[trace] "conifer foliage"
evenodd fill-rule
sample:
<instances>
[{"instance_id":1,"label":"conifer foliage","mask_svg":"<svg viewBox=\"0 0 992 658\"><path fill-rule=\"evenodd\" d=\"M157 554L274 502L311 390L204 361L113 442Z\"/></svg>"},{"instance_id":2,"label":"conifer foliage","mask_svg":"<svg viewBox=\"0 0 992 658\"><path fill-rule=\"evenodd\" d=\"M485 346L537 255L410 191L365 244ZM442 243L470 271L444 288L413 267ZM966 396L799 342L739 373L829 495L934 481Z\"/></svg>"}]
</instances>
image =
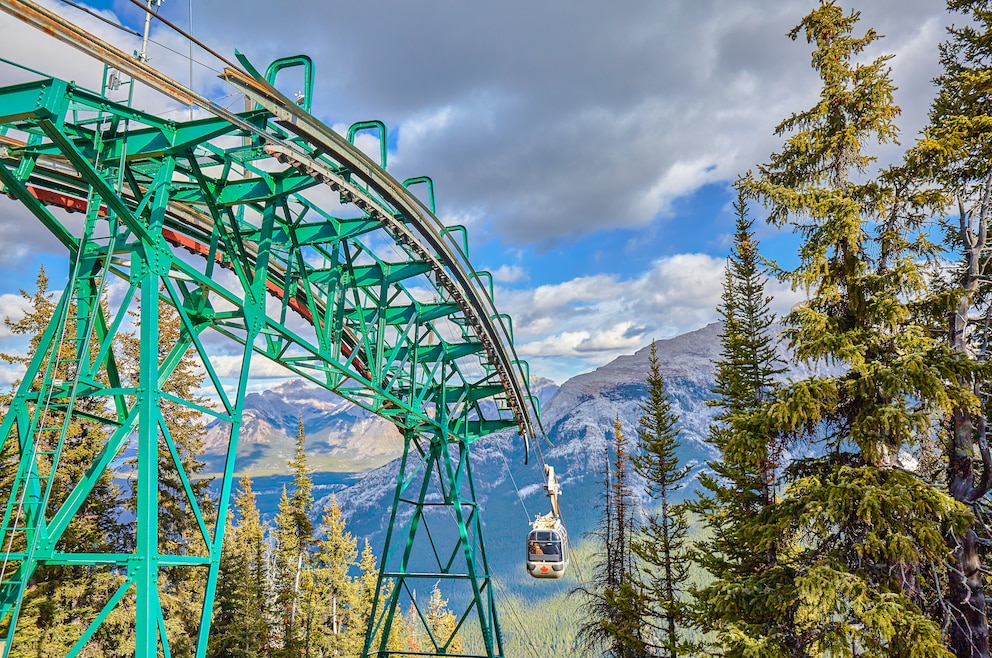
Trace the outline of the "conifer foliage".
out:
<instances>
[{"instance_id":1,"label":"conifer foliage","mask_svg":"<svg viewBox=\"0 0 992 658\"><path fill-rule=\"evenodd\" d=\"M688 647L683 637L688 618L684 594L690 563L686 538L689 522L685 506L673 504L672 496L688 475L690 468L681 465L678 456L679 440L678 417L672 409L660 367L656 345L653 341L650 348L647 399L640 407L643 412L637 430L639 451L633 458L634 471L643 478L648 495L660 505L658 512L650 513L632 543L632 550L639 559L638 568L642 596L634 598L644 604L639 616L650 633L645 633L645 642L659 655L672 658L684 654Z\"/></svg>"},{"instance_id":2,"label":"conifer foliage","mask_svg":"<svg viewBox=\"0 0 992 658\"><path fill-rule=\"evenodd\" d=\"M239 520L227 533L221 560L221 576L218 581L217 600L212 627L212 640L208 646L208 654L213 657L234 656L241 658L256 658L269 655L272 648L272 586L270 580L270 559L266 537L266 529L257 506L251 479L243 476L234 500L235 511Z\"/></svg>"},{"instance_id":3,"label":"conifer foliage","mask_svg":"<svg viewBox=\"0 0 992 658\"><path fill-rule=\"evenodd\" d=\"M808 293L808 301L786 317L786 336L797 359L813 368L828 366L834 369L781 387L758 421L815 445L822 456L795 462L786 469L783 499L769 511L766 531L791 543L787 564L794 572L796 604L793 623L805 653L846 655L855 647L867 655L946 656L939 625L928 616L926 575L947 553L940 530L959 531L968 524L969 511L897 464L900 451L913 448L961 393L946 380L955 365L916 308L928 293L921 265L930 255L928 242L919 236L889 174L872 175L866 145L892 141L897 134L887 56L859 64L859 57L878 36L873 30L854 36L858 12L846 13L833 2L823 2L791 32L792 39L804 35L813 48L812 63L823 83L817 104L782 121L777 133L788 136L781 151L743 183L743 189L767 205L773 225L792 226L802 239L798 267L782 276Z\"/></svg>"},{"instance_id":4,"label":"conifer foliage","mask_svg":"<svg viewBox=\"0 0 992 658\"><path fill-rule=\"evenodd\" d=\"M719 312L723 320L720 359L716 366L713 406L718 410L707 440L721 456L707 464L711 472L699 476L703 492L693 506L708 532L696 548L695 558L711 578L695 592L698 625L711 632L713 652L727 657L792 655L799 644L793 630L796 600L792 585L795 571L779 557L783 550L780 538L764 532L764 525L776 497L776 484L781 455L779 438L774 430L756 420L758 410L771 399L785 366L778 357L772 334L774 319L765 290L766 278L759 260L758 247L742 193L734 204L737 217L734 244L727 262Z\"/></svg>"},{"instance_id":5,"label":"conifer foliage","mask_svg":"<svg viewBox=\"0 0 992 658\"><path fill-rule=\"evenodd\" d=\"M313 602L312 591L315 586L312 570L313 560L314 526L311 517L314 501L312 493L313 485L306 459L306 436L301 415L298 424L295 455L289 464L294 474L290 492L284 486L274 523L274 564L278 627L282 648L280 655L295 656L302 651L308 639L306 634L311 618Z\"/></svg>"},{"instance_id":6,"label":"conifer foliage","mask_svg":"<svg viewBox=\"0 0 992 658\"><path fill-rule=\"evenodd\" d=\"M956 378L959 385L970 388L981 400L956 407L949 416L947 436L946 482L950 495L979 514L979 522L959 534L949 533L947 539L954 556L948 565L947 595L943 603L947 615L951 648L958 658L988 658L989 652L988 604L981 544L989 542L986 495L992 486L992 460L986 437L989 373L982 363L989 338L988 323L971 320L989 314L987 275L989 244L989 214L992 207L992 114L989 89L992 78L992 6L985 0L949 0L947 9L958 12L963 24L949 28L949 39L939 49L943 73L937 80L938 92L931 106L930 123L907 159L910 169L940 194L939 209L948 209L945 226L949 251L957 257L956 267L947 272L946 282L952 306L943 313L951 350L973 368Z\"/></svg>"},{"instance_id":7,"label":"conifer foliage","mask_svg":"<svg viewBox=\"0 0 992 658\"><path fill-rule=\"evenodd\" d=\"M358 591L348 572L356 565L357 551L357 540L346 530L342 512L333 493L324 513L321 526L322 538L317 541L317 550L315 558L314 589L317 601L311 624L315 624L325 630L316 646L322 655L333 656L343 656L358 655L363 649L365 628L361 619L354 618L352 613L356 610Z\"/></svg>"}]
</instances>

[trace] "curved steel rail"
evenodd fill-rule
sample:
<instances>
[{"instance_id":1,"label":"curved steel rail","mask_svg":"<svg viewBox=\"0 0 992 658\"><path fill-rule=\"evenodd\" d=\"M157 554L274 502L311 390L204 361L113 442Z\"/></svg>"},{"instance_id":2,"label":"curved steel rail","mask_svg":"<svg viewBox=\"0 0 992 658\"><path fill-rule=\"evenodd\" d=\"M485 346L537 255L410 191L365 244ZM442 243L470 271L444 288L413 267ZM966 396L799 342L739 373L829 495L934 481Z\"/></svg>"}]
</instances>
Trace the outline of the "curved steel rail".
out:
<instances>
[{"instance_id":1,"label":"curved steel rail","mask_svg":"<svg viewBox=\"0 0 992 658\"><path fill-rule=\"evenodd\" d=\"M252 75L226 67L222 77L274 115L282 126L343 165L351 175L361 179L380 195L387 206L385 213L365 194L339 177L337 185L363 201L356 204L364 210L373 212L395 230L397 240L406 243L435 266L439 284L450 291L475 328L502 381L521 434L526 441L539 435L539 415L534 399L529 393L528 374L516 356L509 330L492 301L481 286L460 246L424 204L356 147L282 95L253 70ZM272 135L254 123L222 107L35 3L18 0L1 0L0 9L173 98L202 107L269 144L273 152L304 166L318 163L291 142ZM390 207L402 214L426 243L409 239L415 235L388 213ZM334 181L325 169L318 173ZM452 276L445 274L444 267L450 269ZM427 247L437 251L434 258ZM242 56L241 63L250 66ZM530 452L525 444L525 456Z\"/></svg>"},{"instance_id":2,"label":"curved steel rail","mask_svg":"<svg viewBox=\"0 0 992 658\"><path fill-rule=\"evenodd\" d=\"M405 442L377 590L393 593L376 603L368 637L386 637L402 593L442 577L468 585L466 616L478 614L488 658L503 653L468 454L472 440L503 427L516 427L528 445L541 426L525 366L513 349L511 324L497 309L464 250L426 205L364 153L282 95L241 57L246 72L229 66L221 76L256 104L256 109L235 115L32 2L0 0L0 8L170 97L203 107L215 116L185 123L165 121L60 80L45 79L0 90L0 124L14 132L0 137L0 182L66 245L74 263L60 308L72 310L98 358L75 356L75 381L69 389L43 365L61 343L59 323L52 322L8 413L0 426L0 449L10 436L20 443L20 471L0 525L0 541L20 536L22 549L5 549L20 564L13 580L0 576L0 621L17 618L18 603L37 564L115 564L128 577L76 644L71 656L133 586L140 653L155 653L158 568L179 565L205 567L208 573L197 655L205 653L251 354L257 352L399 425ZM160 404L167 400L225 421L232 428L214 531L189 495L205 549L204 555L161 553L157 545L157 427L165 427ZM137 515L135 552L81 556L60 552L57 541L132 434L137 439ZM57 463L57 452L38 450L37 411L54 399L68 418L78 393L106 405L88 417L111 431L83 480L52 508L32 502L27 523L8 525L17 491L46 502ZM221 402L216 410L170 396L160 389L187 350L198 353ZM141 305L139 383L122 382L114 362L114 338L136 297L147 300ZM237 397L231 400L198 334L211 327L244 347ZM175 307L182 324L180 339L160 362L155 297ZM336 218L303 193L325 187L360 214ZM129 287L113 308L99 301L106 272L124 277ZM50 205L85 213L83 235L47 210ZM438 564L416 567L414 545L426 540ZM454 546L439 551L435 537L453 538ZM406 542L391 542L394 526L406 532ZM428 528L442 521L453 524L449 532ZM400 505L412 505L413 514L396 513ZM422 296L431 292L441 296L430 304Z\"/></svg>"}]
</instances>

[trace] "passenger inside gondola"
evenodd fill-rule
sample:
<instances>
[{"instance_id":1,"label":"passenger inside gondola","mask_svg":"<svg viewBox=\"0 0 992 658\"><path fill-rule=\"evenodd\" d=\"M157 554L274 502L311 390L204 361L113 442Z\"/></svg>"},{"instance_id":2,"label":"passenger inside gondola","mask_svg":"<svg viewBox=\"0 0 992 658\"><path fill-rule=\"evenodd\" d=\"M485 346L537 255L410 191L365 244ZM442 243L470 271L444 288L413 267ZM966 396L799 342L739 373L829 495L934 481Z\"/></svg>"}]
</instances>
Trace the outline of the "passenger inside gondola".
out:
<instances>
[{"instance_id":1,"label":"passenger inside gondola","mask_svg":"<svg viewBox=\"0 0 992 658\"><path fill-rule=\"evenodd\" d=\"M527 554L526 569L533 578L562 578L568 566L568 536L559 514L557 499L561 492L553 467L545 466L547 481L545 488L552 504L551 513L537 516L531 524L531 530L527 536Z\"/></svg>"},{"instance_id":2,"label":"passenger inside gondola","mask_svg":"<svg viewBox=\"0 0 992 658\"><path fill-rule=\"evenodd\" d=\"M529 550L531 556L531 561L540 561L555 562L560 561L561 551L561 540L557 533L548 531L537 531L530 533Z\"/></svg>"}]
</instances>

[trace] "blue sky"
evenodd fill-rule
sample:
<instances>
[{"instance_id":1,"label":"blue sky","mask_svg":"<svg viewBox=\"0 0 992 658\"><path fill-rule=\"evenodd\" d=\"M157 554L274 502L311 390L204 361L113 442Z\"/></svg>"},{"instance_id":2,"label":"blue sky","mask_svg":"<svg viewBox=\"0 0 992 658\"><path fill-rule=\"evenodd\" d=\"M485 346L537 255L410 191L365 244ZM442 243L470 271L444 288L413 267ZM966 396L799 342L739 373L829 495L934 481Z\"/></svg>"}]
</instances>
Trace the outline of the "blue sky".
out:
<instances>
[{"instance_id":1,"label":"blue sky","mask_svg":"<svg viewBox=\"0 0 992 658\"><path fill-rule=\"evenodd\" d=\"M277 57L305 52L314 58L317 75L313 113L340 131L362 119L382 119L390 129L389 170L398 178L429 174L435 182L441 219L469 227L473 264L496 275L498 305L513 316L517 346L534 373L560 382L660 339L693 330L715 320L722 267L733 227L731 183L737 175L766 160L781 142L772 132L780 119L813 103L819 84L809 67L809 45L784 36L815 5L813 1L626 0L616 4L576 0L507 0L496 4L447 0L375 0L358 4L329 0L285 0L278 4L256 0L165 0L160 12L230 59L236 47L260 67ZM870 0L861 2L862 28L874 27L885 36L866 56L890 53L905 144L924 123L937 65L937 46L951 17L933 0ZM12 202L0 198L0 316L19 316L18 287L31 287L39 263L48 263L55 287L64 270L51 239ZM97 88L103 66L4 16L0 16L0 56ZM189 53L189 44L157 23L152 29L151 64L224 104L241 102L215 78L218 61L194 48L194 65L176 53ZM134 50L139 40L55 0L42 2L116 45ZM126 0L103 0L88 4L108 19L141 30L141 11ZM757 227L766 255L790 263L795 239L759 223ZM136 105L181 118L185 110L150 92L140 92ZM776 308L788 309L799 297L775 284ZM23 344L0 327L0 351L22 350ZM0 64L0 85L24 79L16 69ZM18 377L15 369L0 365L0 387ZM882 162L898 157L898 146L879 151Z\"/></svg>"}]
</instances>

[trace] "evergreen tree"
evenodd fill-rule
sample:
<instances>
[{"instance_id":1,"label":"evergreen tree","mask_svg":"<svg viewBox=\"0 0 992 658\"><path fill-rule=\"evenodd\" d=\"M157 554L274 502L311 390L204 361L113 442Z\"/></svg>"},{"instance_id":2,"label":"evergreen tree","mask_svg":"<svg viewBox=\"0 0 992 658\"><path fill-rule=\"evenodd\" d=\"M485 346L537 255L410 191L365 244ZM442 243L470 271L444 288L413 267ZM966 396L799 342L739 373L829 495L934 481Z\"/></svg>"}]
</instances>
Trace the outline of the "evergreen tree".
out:
<instances>
[{"instance_id":1,"label":"evergreen tree","mask_svg":"<svg viewBox=\"0 0 992 658\"><path fill-rule=\"evenodd\" d=\"M41 566L34 573L24 594L12 656L46 656L65 655L122 580L111 570L99 567ZM60 550L70 553L110 553L121 547L123 528L118 516L122 493L108 471L100 475L95 486L59 541ZM65 440L51 487L49 509L57 508L80 481L107 440L109 430L97 422L76 415L68 424ZM56 307L43 266L36 277L34 292L19 291L27 306L24 316L18 320L4 319L4 323L13 334L30 337L27 355L0 354L0 360L26 366L39 348L42 334L53 318ZM76 374L68 363L76 354L79 345L75 340L77 325L75 305L70 305L69 314L64 320L63 343L54 347L63 363L57 364L51 374L53 380L72 381ZM0 470L0 501L5 504L10 494L17 462L18 437L11 435L5 441L3 450L4 468ZM111 623L101 627L83 652L110 655L121 642ZM92 398L78 397L75 402L75 410L97 417L105 415L100 402ZM44 426L62 428L65 417L63 411L46 409ZM54 441L56 436L38 434L37 440ZM7 567L7 577L15 564L9 563ZM12 398L8 397L2 402L5 408ZM91 340L91 352L95 347L96 340ZM107 373L97 373L97 377L105 377ZM14 544L14 550L25 548Z\"/></svg>"},{"instance_id":2,"label":"evergreen tree","mask_svg":"<svg viewBox=\"0 0 992 658\"><path fill-rule=\"evenodd\" d=\"M431 593L426 614L426 625L434 639L439 653L457 655L464 651L461 639L455 632L457 624L456 616L447 607L447 600L443 598L439 586L436 582Z\"/></svg>"},{"instance_id":3,"label":"evergreen tree","mask_svg":"<svg viewBox=\"0 0 992 658\"><path fill-rule=\"evenodd\" d=\"M270 655L272 634L271 627L272 613L270 606L270 565L264 525L261 520L250 478L245 474L233 501L238 520L225 535L210 643L208 649L208 656L229 656L241 658L257 658Z\"/></svg>"},{"instance_id":4,"label":"evergreen tree","mask_svg":"<svg viewBox=\"0 0 992 658\"><path fill-rule=\"evenodd\" d=\"M594 566L591 581L587 584L572 590L572 594L581 594L585 602L585 616L578 630L578 641L588 651L604 651L613 658L631 658L644 655L647 647L644 637L644 623L639 616L646 606L637 581L635 558L632 548L635 508L629 483L630 456L627 441L618 416L614 423L613 443L614 461L610 464L608 448L601 519L594 535L599 544L598 559Z\"/></svg>"},{"instance_id":5,"label":"evergreen tree","mask_svg":"<svg viewBox=\"0 0 992 658\"><path fill-rule=\"evenodd\" d=\"M783 387L755 421L815 443L824 456L795 462L785 474L789 484L780 503L772 506L765 531L792 543L788 563L794 569L797 600L793 624L807 654L850 654L852 647L867 655L945 656L939 625L925 615L923 571L943 561L946 550L939 530L961 530L971 517L966 509L910 472L897 468L897 456L933 431L934 422L961 392L945 385L956 364L917 315L917 304L928 293L920 262L932 256L932 247L908 219L892 177L870 175L871 156L861 150L867 143L893 141L897 130L886 56L861 64L856 59L878 36L872 29L860 38L852 35L859 15L824 1L790 33L795 40L802 33L814 47L812 62L823 83L819 102L810 109L793 115L778 126L778 134L791 133L781 151L753 177L742 181L745 191L762 199L770 210L770 221L779 226L791 223L802 238L799 265L785 277L808 294L808 301L788 315L786 335L797 359L812 366L831 364L840 374L812 376Z\"/></svg>"},{"instance_id":6,"label":"evergreen tree","mask_svg":"<svg viewBox=\"0 0 992 658\"><path fill-rule=\"evenodd\" d=\"M333 493L322 519L322 532L325 537L317 542L314 579L320 605L315 612L315 630L311 633L313 654L321 656L344 656L359 655L363 645L355 643L358 636L352 631L352 626L361 625L361 619L354 614L357 603L357 587L349 575L350 568L356 564L357 552L357 542L351 533L347 531L341 510Z\"/></svg>"},{"instance_id":7,"label":"evergreen tree","mask_svg":"<svg viewBox=\"0 0 992 658\"><path fill-rule=\"evenodd\" d=\"M659 639L648 642L658 654L672 658L689 650L683 632L687 625L687 608L684 600L684 588L690 565L686 541L688 526L687 510L681 505L674 505L671 500L672 495L689 473L689 468L681 466L677 453L679 446L678 417L672 410L659 364L656 343L652 342L650 350L647 401L640 407L643 412L637 428L640 452L632 460L636 471L645 481L648 494L660 504L660 511L650 514L632 544L633 551L641 560L643 598L635 596L634 601L643 600L646 605L638 616L652 629L652 636Z\"/></svg>"},{"instance_id":8,"label":"evergreen tree","mask_svg":"<svg viewBox=\"0 0 992 658\"><path fill-rule=\"evenodd\" d=\"M695 559L712 578L695 592L696 614L700 625L712 632L711 651L730 658L758 655L771 657L795 655L799 644L794 632L796 598L793 586L794 569L780 561L781 539L764 531L765 518L775 502L775 488L782 444L776 433L755 420L756 412L773 397L777 376L784 372L784 365L778 357L770 334L774 319L765 290L766 281L743 194L739 194L734 206L737 217L734 245L727 262L719 312L723 323L720 358L716 365L713 406L718 410L707 440L720 454L720 458L707 463L711 472L700 475L703 492L693 507L708 530L695 552Z\"/></svg>"},{"instance_id":9,"label":"evergreen tree","mask_svg":"<svg viewBox=\"0 0 992 658\"><path fill-rule=\"evenodd\" d=\"M288 462L293 471L292 496L284 486L275 521L274 536L275 542L274 563L276 612L282 648L278 655L297 656L304 647L307 624L314 601L310 594L313 586L312 559L311 553L314 529L311 515L313 508L312 482L306 460L304 426L300 415L294 458Z\"/></svg>"},{"instance_id":10,"label":"evergreen tree","mask_svg":"<svg viewBox=\"0 0 992 658\"><path fill-rule=\"evenodd\" d=\"M947 242L952 253L958 255L957 267L948 270L947 288L952 306L944 315L949 343L955 353L975 367L956 380L958 385L971 388L981 399L981 404L961 405L949 415L947 435L946 483L953 498L986 517L986 495L992 485L992 461L985 437L988 402L988 371L979 365L989 340L987 322L973 323L968 318L989 315L987 272L989 246L988 223L992 197L992 113L989 102L989 86L992 81L992 6L985 0L949 0L947 9L960 12L972 21L949 28L950 39L940 47L943 74L937 78L938 92L931 108L929 126L907 159L911 169L941 193L939 215L946 216ZM991 540L984 519L960 534L952 533L946 537L954 555L948 569L945 602L951 647L958 658L989 657L988 605L981 544Z\"/></svg>"},{"instance_id":11,"label":"evergreen tree","mask_svg":"<svg viewBox=\"0 0 992 658\"><path fill-rule=\"evenodd\" d=\"M213 658L224 656L245 656L247 647L243 639L242 622L246 615L243 597L244 589L247 584L246 563L242 548L234 538L236 527L229 516L227 523L219 568L207 656Z\"/></svg>"},{"instance_id":12,"label":"evergreen tree","mask_svg":"<svg viewBox=\"0 0 992 658\"><path fill-rule=\"evenodd\" d=\"M355 581L355 594L352 612L352 624L349 632L352 636L354 645L360 648L364 647L367 632L372 614L379 574L377 560L366 538L358 564L359 574ZM387 586L382 593L383 600L389 597L390 590ZM372 647L378 647L378 638L373 638Z\"/></svg>"}]
</instances>

